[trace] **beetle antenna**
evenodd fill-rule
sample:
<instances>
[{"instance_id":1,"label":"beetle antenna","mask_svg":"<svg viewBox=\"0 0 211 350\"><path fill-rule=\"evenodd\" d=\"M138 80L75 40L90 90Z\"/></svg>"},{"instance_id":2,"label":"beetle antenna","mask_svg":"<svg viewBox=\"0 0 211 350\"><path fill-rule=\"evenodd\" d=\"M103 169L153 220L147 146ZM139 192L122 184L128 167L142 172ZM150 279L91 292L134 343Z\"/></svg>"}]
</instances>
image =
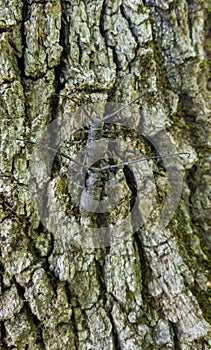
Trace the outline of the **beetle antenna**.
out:
<instances>
[{"instance_id":1,"label":"beetle antenna","mask_svg":"<svg viewBox=\"0 0 211 350\"><path fill-rule=\"evenodd\" d=\"M96 171L102 171L115 168L122 166L124 166L134 164L147 160L155 159L166 158L170 158L174 156L187 155L188 155L188 159L190 157L190 153L186 152L180 152L178 153L171 153L163 155L160 155L143 158L138 159L125 162L117 164L111 165L107 165L103 167L99 168L91 167L89 168Z\"/></svg>"},{"instance_id":2,"label":"beetle antenna","mask_svg":"<svg viewBox=\"0 0 211 350\"><path fill-rule=\"evenodd\" d=\"M47 146L44 144L40 142L36 142L31 140L19 138L9 137L5 137L7 138L1 138L0 141L18 141L28 143L35 145L36 145L41 148L45 149L52 152L55 152L55 154L58 154L63 157L71 161L85 169L87 169L84 165L78 162L66 154L62 152L61 152L56 149L52 147Z\"/></svg>"},{"instance_id":3,"label":"beetle antenna","mask_svg":"<svg viewBox=\"0 0 211 350\"><path fill-rule=\"evenodd\" d=\"M112 113L108 115L107 115L103 118L103 122L110 118L111 117L112 117L120 112L124 110L137 101L141 98L145 96L146 95L151 94L155 94L155 91L149 91L147 92L146 92L142 94L133 100L129 102L129 103Z\"/></svg>"}]
</instances>

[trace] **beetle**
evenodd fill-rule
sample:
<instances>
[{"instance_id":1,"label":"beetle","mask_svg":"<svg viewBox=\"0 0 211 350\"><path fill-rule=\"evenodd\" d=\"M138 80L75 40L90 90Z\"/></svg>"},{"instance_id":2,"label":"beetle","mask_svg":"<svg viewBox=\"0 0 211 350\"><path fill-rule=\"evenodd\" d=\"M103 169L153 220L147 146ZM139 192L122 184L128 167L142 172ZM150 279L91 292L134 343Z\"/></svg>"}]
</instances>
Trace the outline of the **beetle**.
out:
<instances>
[{"instance_id":1,"label":"beetle","mask_svg":"<svg viewBox=\"0 0 211 350\"><path fill-rule=\"evenodd\" d=\"M130 165L150 160L169 158L175 156L186 155L190 154L186 152L181 152L175 153L171 152L168 154L156 155L143 158L138 158L133 160L129 160L114 164L108 164L105 159L99 158L99 150L96 146L98 140L101 140L105 129L105 125L113 119L114 117L145 96L149 94L154 95L155 91L149 91L140 95L120 108L109 114L104 115L103 118L93 116L84 108L80 106L78 98L75 94L68 96L77 106L78 104L87 117L89 126L87 140L85 147L85 157L83 162L78 161L64 152L55 148L38 141L34 141L22 138L6 137L1 138L0 141L13 141L29 143L49 151L60 156L77 165L84 173L85 181L85 185L75 184L82 189L78 202L80 209L80 213L85 216L90 215L90 213L102 212L102 208L98 209L104 187L108 173L116 170L121 167L123 167L125 176L127 173L133 181L133 185L135 188L135 181L132 174L129 169ZM52 94L47 97L53 97L58 94ZM76 205L74 202L72 208Z\"/></svg>"}]
</instances>

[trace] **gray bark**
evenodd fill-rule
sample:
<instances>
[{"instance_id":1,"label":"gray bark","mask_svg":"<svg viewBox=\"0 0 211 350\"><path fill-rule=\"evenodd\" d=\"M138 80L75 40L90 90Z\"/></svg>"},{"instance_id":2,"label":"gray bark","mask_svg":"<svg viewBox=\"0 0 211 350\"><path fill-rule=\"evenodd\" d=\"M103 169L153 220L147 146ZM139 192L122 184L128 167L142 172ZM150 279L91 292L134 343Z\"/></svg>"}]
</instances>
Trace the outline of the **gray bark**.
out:
<instances>
[{"instance_id":1,"label":"gray bark","mask_svg":"<svg viewBox=\"0 0 211 350\"><path fill-rule=\"evenodd\" d=\"M141 189L139 210L142 216L150 212L150 220L146 219L147 224L137 227L134 234L128 234L133 227L134 222L128 222L118 231L115 224L124 220L128 213L131 194L125 179L116 182L119 205L106 216L100 215L101 224L113 223L110 234L121 238L101 246L89 245L89 228L99 225L98 214L84 214L77 209L71 209L73 192L68 193L66 183L57 164L53 165L54 179L49 174L48 154L22 142L2 141L1 146L0 208L1 230L0 242L1 252L1 300L0 307L1 329L1 349L59 350L90 349L120 350L151 349L211 349L210 319L211 275L209 221L210 197L209 153L210 149L209 134L210 97L207 74L209 58L209 46L207 6L203 0L185 1L170 0L58 1L2 1L0 15L0 49L1 137L21 137L25 139L40 140L48 125L55 120L64 125L55 136L57 142L70 136L77 140L87 136L81 128L81 113L75 113L76 104L67 97L74 93L82 105L98 102L101 110L107 101L126 103L146 91L156 91L156 97L146 96L130 110L133 125L148 138L160 142L164 128L177 152L190 152L190 157L171 161L176 176L170 180L178 183L177 173L183 173L183 188L178 209L167 227L152 227L152 222L157 222L161 208L166 199L167 176L159 166L155 165L156 180L152 183L152 171L142 168L137 184ZM153 155L152 149L131 130L116 127L115 136L141 151L144 156ZM61 150L72 156L80 151L80 142L70 147L64 141ZM45 181L48 182L48 199L40 198L36 188L45 189ZM31 170L37 177L34 183L28 167L33 153L38 157ZM79 221L84 228L70 240L67 232L73 232ZM68 214L68 221L57 233L55 219L65 219ZM33 201L34 197L43 209L41 214ZM55 92L60 94L58 100L48 97ZM64 128L68 123L72 131L72 136ZM121 169L115 178L125 177ZM63 168L64 174L69 165L68 161ZM143 179L147 180L143 188ZM49 208L55 211L49 214ZM138 109L141 105L141 116Z\"/></svg>"}]
</instances>

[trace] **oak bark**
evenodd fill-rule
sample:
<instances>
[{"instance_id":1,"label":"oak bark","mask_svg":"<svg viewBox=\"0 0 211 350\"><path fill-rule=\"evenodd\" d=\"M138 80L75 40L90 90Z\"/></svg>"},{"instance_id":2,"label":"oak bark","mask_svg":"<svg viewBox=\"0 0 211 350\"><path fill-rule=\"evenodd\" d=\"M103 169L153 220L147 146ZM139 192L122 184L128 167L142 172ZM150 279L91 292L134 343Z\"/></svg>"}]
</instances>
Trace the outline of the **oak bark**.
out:
<instances>
[{"instance_id":1,"label":"oak bark","mask_svg":"<svg viewBox=\"0 0 211 350\"><path fill-rule=\"evenodd\" d=\"M73 117L74 141L86 138L86 128L80 129L80 120L74 112L77 105L67 97L74 93L79 104L114 102L126 103L146 91L156 91L156 97L146 96L137 105L137 123L146 134L157 139L165 128L177 152L190 152L190 158L182 158L183 188L178 209L167 227L153 232L143 226L136 228L135 233L111 245L88 248L68 240L66 236L55 236L51 217L43 223L34 207L29 187L29 163L33 150L32 145L14 141L1 141L0 216L1 222L1 302L0 307L1 329L0 349L62 350L87 349L123 350L142 349L211 349L210 319L211 281L211 239L209 233L210 185L209 164L210 151L209 132L210 100L208 69L210 50L208 3L201 0L171 0L57 1L5 1L1 2L0 21L0 48L1 138L9 137L39 140L46 127L58 117L64 117L65 122ZM57 200L69 211L71 193L68 194L56 162L54 166L54 180L50 179L51 190L46 207L51 202L57 208ZM127 187L120 207L108 217L114 223L123 217L128 210L129 190ZM156 189L158 193L158 203L165 199L165 174L156 165ZM97 224L96 216L81 218L81 212L71 208L70 215L72 227L76 218L91 225ZM132 133L114 127L115 135L129 141L134 148L136 143ZM144 140L139 145L145 155L153 155L152 149ZM69 154L79 151L73 142L72 148L64 144L62 150ZM44 170L37 162L37 172L41 177L40 184L45 176ZM124 193L124 181L119 191ZM105 218L101 215L101 225Z\"/></svg>"}]
</instances>

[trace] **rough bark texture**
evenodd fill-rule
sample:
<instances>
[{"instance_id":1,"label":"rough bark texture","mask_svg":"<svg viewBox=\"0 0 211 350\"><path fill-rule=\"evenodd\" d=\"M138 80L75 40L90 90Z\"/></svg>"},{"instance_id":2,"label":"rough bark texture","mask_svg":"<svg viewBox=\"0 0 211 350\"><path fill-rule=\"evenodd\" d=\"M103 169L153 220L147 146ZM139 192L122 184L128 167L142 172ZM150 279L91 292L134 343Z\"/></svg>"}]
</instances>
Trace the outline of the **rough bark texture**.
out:
<instances>
[{"instance_id":1,"label":"rough bark texture","mask_svg":"<svg viewBox=\"0 0 211 350\"><path fill-rule=\"evenodd\" d=\"M179 207L168 228L153 233L143 227L138 229L135 234L117 244L103 248L87 249L57 237L50 230L52 223L48 221L44 228L34 210L28 188L28 167L32 147L20 142L2 142L1 151L1 302L0 307L1 329L1 349L55 350L74 349L132 350L139 349L211 349L210 319L211 281L209 256L211 249L208 212L210 208L209 185L209 126L208 122L210 97L206 80L207 72L205 44L210 45L209 36L204 33L210 26L206 22L208 6L203 0L172 0L56 1L10 1L2 0L0 12L0 49L1 135L37 140L47 125L60 114L70 119L76 104L65 98L54 103L48 95L57 92L64 96L74 92L82 104L103 101L128 102L144 91L157 90L157 98L146 97L142 102L143 116L141 126L143 130L152 128L152 135L158 135L165 126L178 150L190 152L190 160L184 160L184 185ZM62 191L63 182L58 174L52 182L52 202L63 199L64 209L70 204ZM128 210L128 196L127 191L118 212L110 215L114 221ZM157 179L160 202L165 195L165 176L161 172ZM45 176L44 170L38 166L41 178ZM124 133L122 129L115 131L119 136ZM78 126L81 120L73 120L74 125ZM143 153L147 146L142 144ZM96 217L92 217L92 223L96 221Z\"/></svg>"}]
</instances>

